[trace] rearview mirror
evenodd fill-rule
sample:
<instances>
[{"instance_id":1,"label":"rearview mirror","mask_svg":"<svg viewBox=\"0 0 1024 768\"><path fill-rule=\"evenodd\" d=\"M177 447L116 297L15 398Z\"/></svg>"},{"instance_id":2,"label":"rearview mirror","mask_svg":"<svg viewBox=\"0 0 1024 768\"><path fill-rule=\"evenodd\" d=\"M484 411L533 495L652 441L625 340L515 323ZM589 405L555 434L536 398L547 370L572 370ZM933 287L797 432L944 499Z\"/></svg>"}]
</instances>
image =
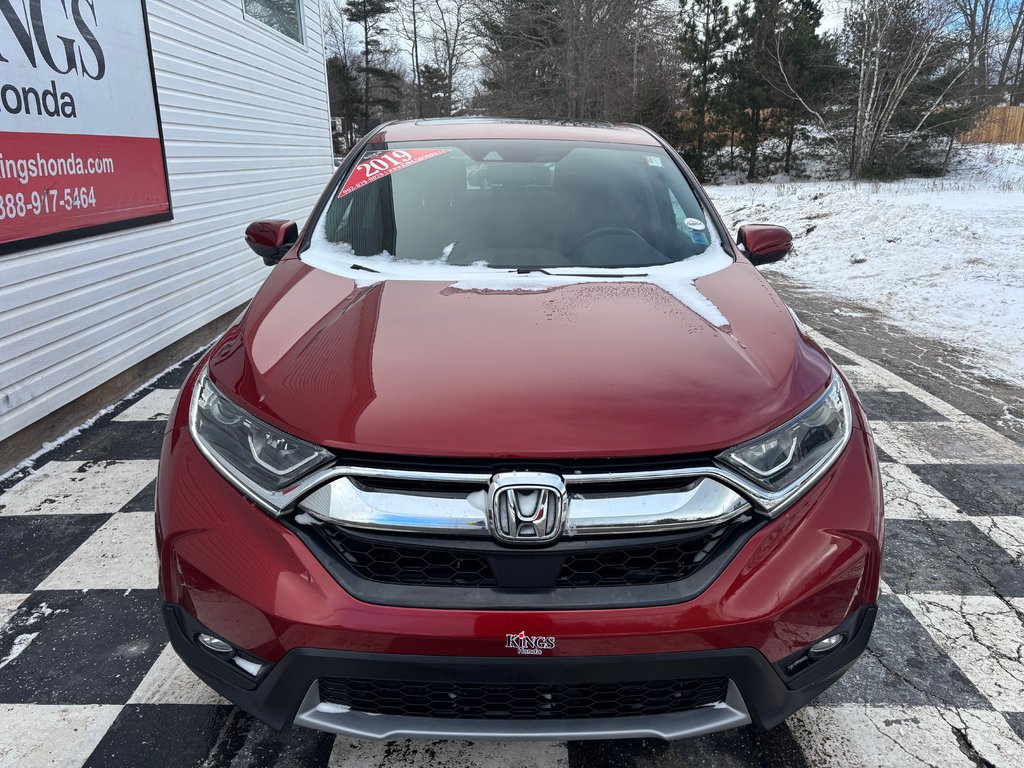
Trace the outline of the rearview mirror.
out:
<instances>
[{"instance_id":1,"label":"rearview mirror","mask_svg":"<svg viewBox=\"0 0 1024 768\"><path fill-rule=\"evenodd\" d=\"M760 224L748 224L740 227L737 234L737 243L742 246L747 257L752 264L759 265L777 262L790 252L792 245L792 235L785 227Z\"/></svg>"},{"instance_id":2,"label":"rearview mirror","mask_svg":"<svg viewBox=\"0 0 1024 768\"><path fill-rule=\"evenodd\" d=\"M255 253L261 257L267 266L272 266L278 263L298 239L298 231L297 224L290 220L262 220L251 223L245 230L245 240L247 244Z\"/></svg>"}]
</instances>

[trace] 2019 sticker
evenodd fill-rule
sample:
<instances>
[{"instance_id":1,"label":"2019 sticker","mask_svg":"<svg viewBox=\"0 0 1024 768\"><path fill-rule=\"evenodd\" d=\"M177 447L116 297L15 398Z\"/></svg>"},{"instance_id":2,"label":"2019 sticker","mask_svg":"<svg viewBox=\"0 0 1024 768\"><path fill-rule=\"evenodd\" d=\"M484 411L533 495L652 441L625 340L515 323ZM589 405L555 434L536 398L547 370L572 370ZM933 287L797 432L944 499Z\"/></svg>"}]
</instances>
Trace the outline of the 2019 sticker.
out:
<instances>
[{"instance_id":1,"label":"2019 sticker","mask_svg":"<svg viewBox=\"0 0 1024 768\"><path fill-rule=\"evenodd\" d=\"M412 149L408 150L398 149L378 154L359 163L352 171L339 192L338 197L340 198L355 191L372 182L419 163L450 152L450 149Z\"/></svg>"}]
</instances>

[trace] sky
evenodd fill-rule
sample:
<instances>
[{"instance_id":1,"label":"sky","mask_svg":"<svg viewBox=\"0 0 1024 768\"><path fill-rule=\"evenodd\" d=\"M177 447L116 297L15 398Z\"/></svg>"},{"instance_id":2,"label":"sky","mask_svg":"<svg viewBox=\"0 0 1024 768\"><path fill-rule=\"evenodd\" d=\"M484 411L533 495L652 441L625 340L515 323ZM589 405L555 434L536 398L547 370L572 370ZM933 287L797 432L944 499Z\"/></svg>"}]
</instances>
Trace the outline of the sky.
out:
<instances>
[{"instance_id":1,"label":"sky","mask_svg":"<svg viewBox=\"0 0 1024 768\"><path fill-rule=\"evenodd\" d=\"M822 22L819 28L819 32L832 32L836 31L841 27L842 23L843 10L847 4L846 0L823 0L822 4L823 14Z\"/></svg>"}]
</instances>

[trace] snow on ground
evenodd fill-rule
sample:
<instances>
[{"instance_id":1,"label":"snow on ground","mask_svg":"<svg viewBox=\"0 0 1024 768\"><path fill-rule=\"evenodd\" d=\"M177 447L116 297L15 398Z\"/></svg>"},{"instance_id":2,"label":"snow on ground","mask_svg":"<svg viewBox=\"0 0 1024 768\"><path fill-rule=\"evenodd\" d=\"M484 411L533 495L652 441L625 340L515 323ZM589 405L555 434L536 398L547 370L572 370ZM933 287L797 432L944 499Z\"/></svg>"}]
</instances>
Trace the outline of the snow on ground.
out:
<instances>
[{"instance_id":1,"label":"snow on ground","mask_svg":"<svg viewBox=\"0 0 1024 768\"><path fill-rule=\"evenodd\" d=\"M910 331L978 349L977 363L989 373L1016 380L1024 373L1024 147L984 145L966 148L961 165L942 179L912 179L884 183L818 182L763 183L708 187L709 193L733 233L740 224L755 222L788 226L795 238L794 250L783 262L767 267L822 291L877 308Z\"/></svg>"}]
</instances>

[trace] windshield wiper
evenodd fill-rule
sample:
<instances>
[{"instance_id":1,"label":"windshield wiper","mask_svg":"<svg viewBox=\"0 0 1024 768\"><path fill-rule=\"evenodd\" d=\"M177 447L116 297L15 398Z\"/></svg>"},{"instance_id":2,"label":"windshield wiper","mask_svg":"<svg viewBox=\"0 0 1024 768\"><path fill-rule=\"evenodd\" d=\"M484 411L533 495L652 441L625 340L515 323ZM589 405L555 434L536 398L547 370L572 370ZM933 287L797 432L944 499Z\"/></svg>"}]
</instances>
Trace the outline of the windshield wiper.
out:
<instances>
[{"instance_id":1,"label":"windshield wiper","mask_svg":"<svg viewBox=\"0 0 1024 768\"><path fill-rule=\"evenodd\" d=\"M353 263L350 267L351 269L358 270L366 271L379 274L379 270L374 269L357 263Z\"/></svg>"},{"instance_id":2,"label":"windshield wiper","mask_svg":"<svg viewBox=\"0 0 1024 768\"><path fill-rule=\"evenodd\" d=\"M607 273L603 272L593 273L575 273L563 272L553 273L544 268L536 267L532 268L526 267L516 269L516 274L526 274L538 272L553 277L583 277L606 278L628 278L647 277L649 273Z\"/></svg>"}]
</instances>

